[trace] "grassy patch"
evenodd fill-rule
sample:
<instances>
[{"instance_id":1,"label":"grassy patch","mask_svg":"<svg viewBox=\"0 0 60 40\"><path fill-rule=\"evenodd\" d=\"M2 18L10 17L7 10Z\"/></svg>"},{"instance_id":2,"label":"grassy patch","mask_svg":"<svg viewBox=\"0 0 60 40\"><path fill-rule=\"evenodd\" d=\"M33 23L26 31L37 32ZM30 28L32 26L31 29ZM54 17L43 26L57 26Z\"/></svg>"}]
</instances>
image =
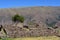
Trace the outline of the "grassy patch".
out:
<instances>
[{"instance_id":1,"label":"grassy patch","mask_svg":"<svg viewBox=\"0 0 60 40\"><path fill-rule=\"evenodd\" d=\"M5 40L60 40L60 38L55 36L50 36L46 37L32 37L20 38L8 38ZM2 40L2 39L1 38L1 40Z\"/></svg>"}]
</instances>

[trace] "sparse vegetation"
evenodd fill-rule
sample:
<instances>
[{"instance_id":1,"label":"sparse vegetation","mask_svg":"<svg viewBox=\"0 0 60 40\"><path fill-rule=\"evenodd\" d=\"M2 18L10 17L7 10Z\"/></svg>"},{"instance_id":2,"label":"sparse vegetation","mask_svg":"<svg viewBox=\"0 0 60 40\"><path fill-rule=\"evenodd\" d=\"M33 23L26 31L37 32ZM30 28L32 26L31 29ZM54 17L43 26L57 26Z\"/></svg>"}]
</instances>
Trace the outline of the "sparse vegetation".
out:
<instances>
[{"instance_id":1,"label":"sparse vegetation","mask_svg":"<svg viewBox=\"0 0 60 40\"><path fill-rule=\"evenodd\" d=\"M53 27L56 23L57 22L53 22L49 24L46 24L51 27Z\"/></svg>"},{"instance_id":2,"label":"sparse vegetation","mask_svg":"<svg viewBox=\"0 0 60 40\"><path fill-rule=\"evenodd\" d=\"M35 24L32 22L27 23L30 25L31 25Z\"/></svg>"},{"instance_id":3,"label":"sparse vegetation","mask_svg":"<svg viewBox=\"0 0 60 40\"><path fill-rule=\"evenodd\" d=\"M58 15L56 19L59 21L60 21L60 15Z\"/></svg>"},{"instance_id":4,"label":"sparse vegetation","mask_svg":"<svg viewBox=\"0 0 60 40\"><path fill-rule=\"evenodd\" d=\"M50 23L48 23L48 19L46 19L46 23L49 27L53 27L56 23L55 21Z\"/></svg>"}]
</instances>

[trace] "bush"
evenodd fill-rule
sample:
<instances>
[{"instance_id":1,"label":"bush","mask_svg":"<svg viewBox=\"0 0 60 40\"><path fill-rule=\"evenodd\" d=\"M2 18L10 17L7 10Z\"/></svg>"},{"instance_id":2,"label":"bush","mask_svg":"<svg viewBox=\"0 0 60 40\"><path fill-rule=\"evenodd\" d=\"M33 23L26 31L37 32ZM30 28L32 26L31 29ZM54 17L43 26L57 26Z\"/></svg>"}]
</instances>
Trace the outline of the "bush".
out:
<instances>
[{"instance_id":1,"label":"bush","mask_svg":"<svg viewBox=\"0 0 60 40\"><path fill-rule=\"evenodd\" d=\"M60 20L60 16L59 14L56 18L59 22Z\"/></svg>"},{"instance_id":2,"label":"bush","mask_svg":"<svg viewBox=\"0 0 60 40\"><path fill-rule=\"evenodd\" d=\"M49 23L46 24L51 27L55 26L56 22L52 22L52 23L47 24Z\"/></svg>"},{"instance_id":3,"label":"bush","mask_svg":"<svg viewBox=\"0 0 60 40\"><path fill-rule=\"evenodd\" d=\"M12 19L15 23L17 21L23 23L24 21L24 17L17 14L13 16Z\"/></svg>"},{"instance_id":4,"label":"bush","mask_svg":"<svg viewBox=\"0 0 60 40\"><path fill-rule=\"evenodd\" d=\"M49 22L47 18L46 20L46 24L50 27L56 26L54 25L58 22L54 21L50 23L47 22Z\"/></svg>"}]
</instances>

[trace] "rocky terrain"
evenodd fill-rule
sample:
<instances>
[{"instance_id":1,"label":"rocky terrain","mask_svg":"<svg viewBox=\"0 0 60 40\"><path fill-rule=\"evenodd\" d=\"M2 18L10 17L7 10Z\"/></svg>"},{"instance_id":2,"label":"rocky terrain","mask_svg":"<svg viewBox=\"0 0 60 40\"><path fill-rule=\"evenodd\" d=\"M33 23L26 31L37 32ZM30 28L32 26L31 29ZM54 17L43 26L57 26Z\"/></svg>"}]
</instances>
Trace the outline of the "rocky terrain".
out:
<instances>
[{"instance_id":1,"label":"rocky terrain","mask_svg":"<svg viewBox=\"0 0 60 40\"><path fill-rule=\"evenodd\" d=\"M32 37L45 36L56 36L60 37L60 24L59 26L60 22L60 7L46 7L40 6L42 7L34 7L20 8L8 8L0 9L0 25L3 25L3 28L6 30L8 38L9 37L14 37L12 38L19 37ZM12 21L12 16L16 14L23 15L25 19L24 23L18 23L18 25L14 25L16 24ZM28 28L25 28L26 25Z\"/></svg>"}]
</instances>

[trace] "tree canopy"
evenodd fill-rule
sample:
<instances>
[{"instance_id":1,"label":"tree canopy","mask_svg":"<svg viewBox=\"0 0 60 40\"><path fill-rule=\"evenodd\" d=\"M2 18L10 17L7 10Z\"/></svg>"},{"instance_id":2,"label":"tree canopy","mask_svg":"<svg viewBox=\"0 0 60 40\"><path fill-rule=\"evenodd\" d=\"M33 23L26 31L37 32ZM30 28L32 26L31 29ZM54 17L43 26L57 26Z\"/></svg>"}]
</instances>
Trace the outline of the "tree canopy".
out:
<instances>
[{"instance_id":1,"label":"tree canopy","mask_svg":"<svg viewBox=\"0 0 60 40\"><path fill-rule=\"evenodd\" d=\"M24 17L21 15L17 14L13 16L12 19L15 23L17 21L23 23L24 21Z\"/></svg>"}]
</instances>

